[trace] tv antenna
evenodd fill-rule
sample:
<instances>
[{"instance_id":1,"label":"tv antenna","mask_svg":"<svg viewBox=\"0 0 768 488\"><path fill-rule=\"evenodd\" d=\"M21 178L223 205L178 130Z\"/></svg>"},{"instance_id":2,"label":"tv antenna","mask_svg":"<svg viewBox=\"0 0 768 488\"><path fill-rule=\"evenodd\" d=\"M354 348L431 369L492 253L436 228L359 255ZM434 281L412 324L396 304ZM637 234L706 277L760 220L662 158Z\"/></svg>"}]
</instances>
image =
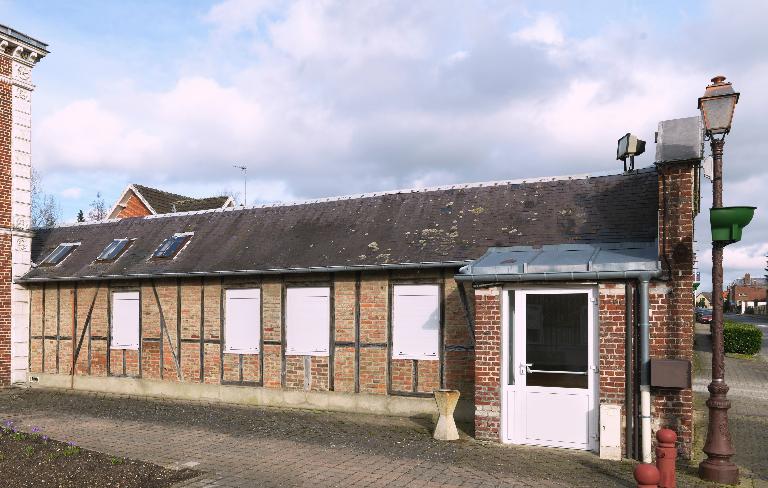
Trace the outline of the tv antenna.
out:
<instances>
[{"instance_id":1,"label":"tv antenna","mask_svg":"<svg viewBox=\"0 0 768 488\"><path fill-rule=\"evenodd\" d=\"M246 207L247 201L247 166L242 166L236 164L232 166L238 169L242 172L244 180L244 193L242 206Z\"/></svg>"}]
</instances>

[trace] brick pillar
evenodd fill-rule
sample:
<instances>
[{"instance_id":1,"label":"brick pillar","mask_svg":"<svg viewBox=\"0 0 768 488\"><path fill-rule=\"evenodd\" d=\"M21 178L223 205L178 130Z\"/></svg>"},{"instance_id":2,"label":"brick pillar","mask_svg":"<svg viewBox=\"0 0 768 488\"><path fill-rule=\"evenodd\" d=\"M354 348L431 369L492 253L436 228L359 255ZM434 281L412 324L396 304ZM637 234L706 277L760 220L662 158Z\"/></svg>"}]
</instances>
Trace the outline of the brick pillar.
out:
<instances>
[{"instance_id":1,"label":"brick pillar","mask_svg":"<svg viewBox=\"0 0 768 488\"><path fill-rule=\"evenodd\" d=\"M498 286L491 288L482 288L475 290L475 437L479 439L500 441L501 389L500 379L501 375L501 290Z\"/></svg>"},{"instance_id":2,"label":"brick pillar","mask_svg":"<svg viewBox=\"0 0 768 488\"><path fill-rule=\"evenodd\" d=\"M0 102L0 387L6 386L10 383L11 357L11 284L12 262L11 252L12 246L11 224L12 220L11 198L12 184L11 140L12 136L12 91L11 84L7 82L11 74L11 59L0 54Z\"/></svg>"},{"instance_id":3,"label":"brick pillar","mask_svg":"<svg viewBox=\"0 0 768 488\"><path fill-rule=\"evenodd\" d=\"M31 241L30 225L31 195L30 189L31 165L31 94L34 87L31 81L31 70L35 63L48 53L46 45L4 26L0 26L0 387L26 379L28 348L29 294L23 288L12 284L14 278L23 274L29 269Z\"/></svg>"},{"instance_id":4,"label":"brick pillar","mask_svg":"<svg viewBox=\"0 0 768 488\"><path fill-rule=\"evenodd\" d=\"M695 161L659 164L659 222L660 254L667 279L666 286L660 282L651 288L651 345L650 354L652 358L675 358L692 360L694 335L693 248L695 211L698 206L698 196L695 192ZM675 430L678 435L678 448L682 456L690 457L693 433L693 390L652 389L654 430L665 427Z\"/></svg>"}]
</instances>

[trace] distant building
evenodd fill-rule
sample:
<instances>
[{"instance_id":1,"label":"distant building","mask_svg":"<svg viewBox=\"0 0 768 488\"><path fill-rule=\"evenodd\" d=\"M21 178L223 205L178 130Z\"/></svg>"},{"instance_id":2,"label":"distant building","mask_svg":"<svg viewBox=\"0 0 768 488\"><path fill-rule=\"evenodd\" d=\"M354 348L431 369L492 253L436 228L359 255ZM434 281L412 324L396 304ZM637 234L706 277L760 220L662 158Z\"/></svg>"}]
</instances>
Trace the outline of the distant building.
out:
<instances>
[{"instance_id":1,"label":"distant building","mask_svg":"<svg viewBox=\"0 0 768 488\"><path fill-rule=\"evenodd\" d=\"M728 289L728 300L741 313L746 313L748 308L752 308L753 313L766 313L766 291L768 287L768 281L764 278L754 278L748 273L742 278L734 280Z\"/></svg>"},{"instance_id":2,"label":"distant building","mask_svg":"<svg viewBox=\"0 0 768 488\"><path fill-rule=\"evenodd\" d=\"M202 198L194 198L136 184L131 184L124 190L119 199L111 209L108 218L112 219L116 218L139 217L162 214L216 209L234 207L234 202L232 198L227 196L217 196Z\"/></svg>"},{"instance_id":3,"label":"distant building","mask_svg":"<svg viewBox=\"0 0 768 488\"><path fill-rule=\"evenodd\" d=\"M712 301L711 303L712 296L712 292L698 292L695 299L695 303L697 307L712 308Z\"/></svg>"}]
</instances>

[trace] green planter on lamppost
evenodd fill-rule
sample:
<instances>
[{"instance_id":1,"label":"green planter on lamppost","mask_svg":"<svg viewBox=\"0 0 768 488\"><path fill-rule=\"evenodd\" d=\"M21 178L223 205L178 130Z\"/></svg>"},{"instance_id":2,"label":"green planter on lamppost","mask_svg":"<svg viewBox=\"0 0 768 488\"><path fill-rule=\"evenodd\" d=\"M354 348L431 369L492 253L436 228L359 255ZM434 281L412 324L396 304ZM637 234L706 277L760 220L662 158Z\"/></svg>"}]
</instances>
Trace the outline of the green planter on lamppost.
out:
<instances>
[{"instance_id":1,"label":"green planter on lamppost","mask_svg":"<svg viewBox=\"0 0 768 488\"><path fill-rule=\"evenodd\" d=\"M713 241L732 243L740 241L742 236L742 231L752 220L756 207L746 206L738 206L736 207L723 207L710 209L710 220L712 236Z\"/></svg>"}]
</instances>

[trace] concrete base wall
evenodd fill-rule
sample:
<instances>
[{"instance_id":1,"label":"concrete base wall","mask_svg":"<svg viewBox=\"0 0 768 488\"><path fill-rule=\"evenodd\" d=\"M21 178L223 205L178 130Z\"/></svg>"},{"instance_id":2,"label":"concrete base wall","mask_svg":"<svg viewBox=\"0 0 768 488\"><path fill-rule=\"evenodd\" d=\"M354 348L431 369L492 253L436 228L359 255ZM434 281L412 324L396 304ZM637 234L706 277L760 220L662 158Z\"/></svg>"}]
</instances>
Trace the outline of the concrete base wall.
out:
<instances>
[{"instance_id":1,"label":"concrete base wall","mask_svg":"<svg viewBox=\"0 0 768 488\"><path fill-rule=\"evenodd\" d=\"M208 384L181 383L130 378L59 375L42 373L34 373L29 375L29 386L33 388L49 388L162 398L196 401L208 401L246 405L320 410L393 416L436 418L438 413L434 398L418 398L395 396L386 396L360 393L354 394L336 392L283 390L254 387ZM473 405L466 401L459 403L455 415L456 420L469 421L473 418Z\"/></svg>"}]
</instances>

